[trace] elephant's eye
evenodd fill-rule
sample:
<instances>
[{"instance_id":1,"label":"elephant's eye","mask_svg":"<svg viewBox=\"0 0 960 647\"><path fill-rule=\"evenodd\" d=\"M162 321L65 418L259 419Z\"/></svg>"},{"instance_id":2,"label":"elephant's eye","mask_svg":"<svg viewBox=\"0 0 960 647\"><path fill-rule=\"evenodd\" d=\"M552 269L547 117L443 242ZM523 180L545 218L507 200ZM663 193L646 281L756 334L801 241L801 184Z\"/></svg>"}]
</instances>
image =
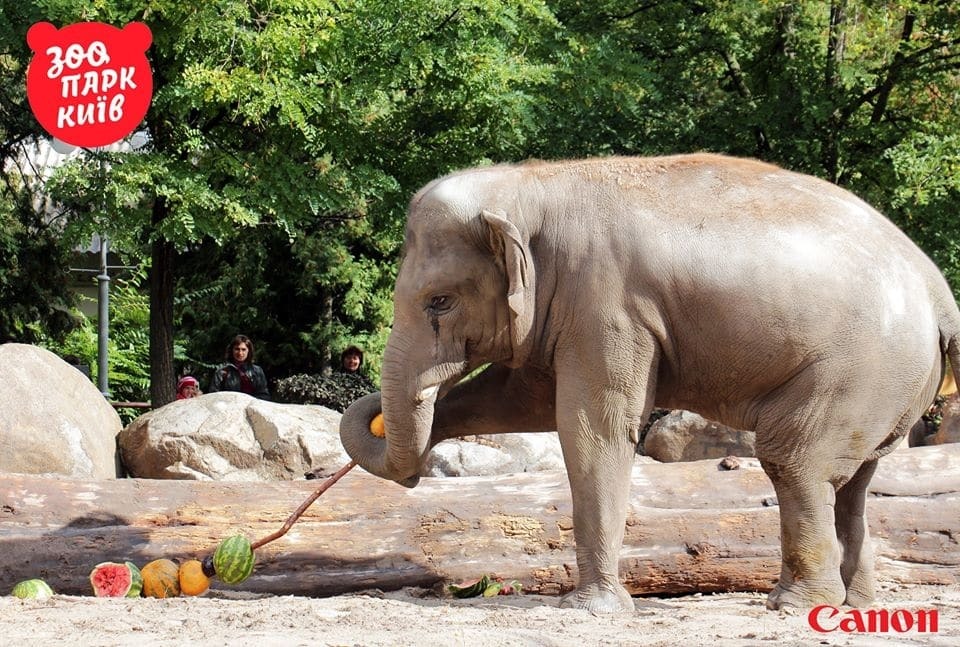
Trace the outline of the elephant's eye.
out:
<instances>
[{"instance_id":1,"label":"elephant's eye","mask_svg":"<svg viewBox=\"0 0 960 647\"><path fill-rule=\"evenodd\" d=\"M429 310L434 313L441 313L449 310L452 304L452 299L446 295L437 295L430 298Z\"/></svg>"}]
</instances>

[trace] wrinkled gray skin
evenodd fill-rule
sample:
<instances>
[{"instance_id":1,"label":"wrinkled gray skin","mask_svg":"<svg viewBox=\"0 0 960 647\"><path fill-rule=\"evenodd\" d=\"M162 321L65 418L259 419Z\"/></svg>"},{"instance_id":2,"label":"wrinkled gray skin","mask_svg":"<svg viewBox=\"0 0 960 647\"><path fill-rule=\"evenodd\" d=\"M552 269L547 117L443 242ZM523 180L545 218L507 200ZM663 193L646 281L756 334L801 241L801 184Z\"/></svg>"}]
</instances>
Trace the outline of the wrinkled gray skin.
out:
<instances>
[{"instance_id":1,"label":"wrinkled gray skin","mask_svg":"<svg viewBox=\"0 0 960 647\"><path fill-rule=\"evenodd\" d=\"M357 401L342 417L341 436L348 453L370 472L412 487L431 447L446 438L481 433L558 430L572 491L579 584L560 604L604 612L634 608L618 577L618 554L624 530L636 438L653 406L688 409L735 428L756 430L758 456L779 497L783 567L767 606L866 605L874 595L873 559L864 509L866 488L880 456L890 451L934 399L947 353L957 368L960 314L938 269L894 225L856 197L828 183L757 162L707 155L660 158L624 158L505 166L465 171L432 182L412 199L395 295L395 322L383 360L382 391ZM373 438L367 425L382 408L387 439ZM486 363L492 364L474 380L456 384L466 373Z\"/></svg>"}]
</instances>

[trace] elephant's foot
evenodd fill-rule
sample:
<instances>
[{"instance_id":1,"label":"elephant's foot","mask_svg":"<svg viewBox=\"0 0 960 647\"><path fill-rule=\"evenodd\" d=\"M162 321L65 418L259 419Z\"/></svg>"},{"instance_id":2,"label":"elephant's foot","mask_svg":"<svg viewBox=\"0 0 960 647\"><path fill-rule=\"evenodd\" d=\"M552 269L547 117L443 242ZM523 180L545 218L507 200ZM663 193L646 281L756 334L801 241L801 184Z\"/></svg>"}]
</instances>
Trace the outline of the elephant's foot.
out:
<instances>
[{"instance_id":1,"label":"elephant's foot","mask_svg":"<svg viewBox=\"0 0 960 647\"><path fill-rule=\"evenodd\" d=\"M795 582L788 584L778 583L768 595L766 605L767 609L776 610L791 608L808 609L823 604L837 606L844 602L847 594L839 578L834 581L813 581L807 580L801 583Z\"/></svg>"},{"instance_id":2,"label":"elephant's foot","mask_svg":"<svg viewBox=\"0 0 960 647\"><path fill-rule=\"evenodd\" d=\"M560 602L560 608L573 608L584 609L593 613L608 613L631 612L635 609L633 600L625 588L617 584L614 589L597 585L589 585L581 587L563 597Z\"/></svg>"},{"instance_id":3,"label":"elephant's foot","mask_svg":"<svg viewBox=\"0 0 960 647\"><path fill-rule=\"evenodd\" d=\"M873 602L875 598L875 581L872 569L868 569L858 573L847 587L845 604L851 607L858 608L862 608L869 607Z\"/></svg>"}]
</instances>

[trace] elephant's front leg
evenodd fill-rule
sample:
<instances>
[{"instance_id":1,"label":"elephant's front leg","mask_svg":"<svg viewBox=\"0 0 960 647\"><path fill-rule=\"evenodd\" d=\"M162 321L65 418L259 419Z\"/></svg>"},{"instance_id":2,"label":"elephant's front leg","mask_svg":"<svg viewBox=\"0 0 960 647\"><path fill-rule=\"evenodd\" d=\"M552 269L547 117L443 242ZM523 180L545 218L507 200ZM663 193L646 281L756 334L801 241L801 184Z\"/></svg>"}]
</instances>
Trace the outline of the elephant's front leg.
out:
<instances>
[{"instance_id":1,"label":"elephant's front leg","mask_svg":"<svg viewBox=\"0 0 960 647\"><path fill-rule=\"evenodd\" d=\"M633 600L619 581L619 554L624 535L633 460L635 456L635 444L631 437L636 434L637 417L630 415L632 398L607 387L599 389L575 376L558 377L558 420L559 432L573 500L574 533L579 577L578 588L561 600L561 606L587 609L594 612L633 611ZM645 399L641 391L640 402Z\"/></svg>"}]
</instances>

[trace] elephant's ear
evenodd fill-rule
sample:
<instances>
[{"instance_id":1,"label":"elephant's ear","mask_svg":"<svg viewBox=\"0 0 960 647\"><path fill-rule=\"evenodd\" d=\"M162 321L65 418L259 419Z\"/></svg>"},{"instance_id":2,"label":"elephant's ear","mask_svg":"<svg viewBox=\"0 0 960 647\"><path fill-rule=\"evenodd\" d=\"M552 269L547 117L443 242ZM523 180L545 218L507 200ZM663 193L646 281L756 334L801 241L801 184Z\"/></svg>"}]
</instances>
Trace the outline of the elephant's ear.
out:
<instances>
[{"instance_id":1,"label":"elephant's ear","mask_svg":"<svg viewBox=\"0 0 960 647\"><path fill-rule=\"evenodd\" d=\"M508 280L507 299L511 315L511 332L514 355L514 359L511 364L521 364L526 355L531 337L531 330L534 318L534 268L529 246L516 226L510 222L502 211L497 213L483 210L481 216L488 229L492 250L501 257Z\"/></svg>"}]
</instances>

